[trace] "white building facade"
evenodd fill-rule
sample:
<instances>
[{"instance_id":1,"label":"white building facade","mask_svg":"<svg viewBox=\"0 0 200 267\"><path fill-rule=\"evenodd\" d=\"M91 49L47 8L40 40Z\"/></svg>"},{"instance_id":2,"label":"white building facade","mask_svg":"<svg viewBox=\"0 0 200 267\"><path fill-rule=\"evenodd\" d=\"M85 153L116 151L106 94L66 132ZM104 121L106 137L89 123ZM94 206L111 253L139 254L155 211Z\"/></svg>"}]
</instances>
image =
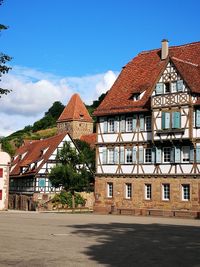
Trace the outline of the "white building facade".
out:
<instances>
[{"instance_id":1,"label":"white building facade","mask_svg":"<svg viewBox=\"0 0 200 267\"><path fill-rule=\"evenodd\" d=\"M0 211L9 209L8 208L8 204L9 190L9 171L11 159L9 155L7 153L0 151Z\"/></svg>"}]
</instances>

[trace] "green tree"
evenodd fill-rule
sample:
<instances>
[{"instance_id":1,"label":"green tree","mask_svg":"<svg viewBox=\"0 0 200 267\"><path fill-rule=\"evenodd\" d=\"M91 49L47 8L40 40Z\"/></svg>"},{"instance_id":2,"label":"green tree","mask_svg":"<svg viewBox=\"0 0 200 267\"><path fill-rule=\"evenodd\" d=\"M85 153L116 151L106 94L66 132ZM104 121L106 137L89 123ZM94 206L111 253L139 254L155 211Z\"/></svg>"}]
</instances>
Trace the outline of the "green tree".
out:
<instances>
[{"instance_id":1,"label":"green tree","mask_svg":"<svg viewBox=\"0 0 200 267\"><path fill-rule=\"evenodd\" d=\"M8 72L11 68L6 65L7 62L11 60L11 57L1 52L0 53L0 82L1 80L2 75L8 73ZM0 98L2 94L7 94L12 90L7 89L4 89L0 87ZM2 30L6 30L8 27L4 25L0 24L0 33ZM0 5L2 5L3 1L4 0L0 0Z\"/></svg>"},{"instance_id":2,"label":"green tree","mask_svg":"<svg viewBox=\"0 0 200 267\"><path fill-rule=\"evenodd\" d=\"M79 192L87 190L91 189L90 188L91 183L93 180L93 176L92 174L85 163L83 162L83 158L82 154L77 152L76 149L71 147L69 142L65 142L62 149L58 152L57 157L58 165L53 168L52 168L50 173L49 175L49 179L54 187L59 188L57 187L61 187L72 194L72 207L74 210L75 206L75 200L74 202L75 191Z\"/></svg>"},{"instance_id":3,"label":"green tree","mask_svg":"<svg viewBox=\"0 0 200 267\"><path fill-rule=\"evenodd\" d=\"M60 101L55 101L57 102L54 102L52 106L51 106L47 112L45 112L45 116L50 115L56 120L58 119L65 107Z\"/></svg>"}]
</instances>

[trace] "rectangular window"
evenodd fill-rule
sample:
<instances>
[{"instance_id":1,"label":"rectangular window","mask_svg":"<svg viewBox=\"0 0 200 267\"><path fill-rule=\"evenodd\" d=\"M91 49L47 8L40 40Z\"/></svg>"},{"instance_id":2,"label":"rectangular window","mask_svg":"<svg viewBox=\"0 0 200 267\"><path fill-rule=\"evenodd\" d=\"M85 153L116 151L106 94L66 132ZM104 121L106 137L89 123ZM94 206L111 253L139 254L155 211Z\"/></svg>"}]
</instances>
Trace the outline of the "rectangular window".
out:
<instances>
[{"instance_id":1,"label":"rectangular window","mask_svg":"<svg viewBox=\"0 0 200 267\"><path fill-rule=\"evenodd\" d=\"M0 178L3 178L3 168L0 168Z\"/></svg>"},{"instance_id":2,"label":"rectangular window","mask_svg":"<svg viewBox=\"0 0 200 267\"><path fill-rule=\"evenodd\" d=\"M0 200L2 200L2 190L0 190Z\"/></svg>"},{"instance_id":3,"label":"rectangular window","mask_svg":"<svg viewBox=\"0 0 200 267\"><path fill-rule=\"evenodd\" d=\"M169 147L164 147L163 150L163 162L166 163L170 163L171 157L171 148Z\"/></svg>"},{"instance_id":4,"label":"rectangular window","mask_svg":"<svg viewBox=\"0 0 200 267\"><path fill-rule=\"evenodd\" d=\"M126 159L126 163L132 163L133 161L133 157L132 148L127 148L125 151Z\"/></svg>"},{"instance_id":5,"label":"rectangular window","mask_svg":"<svg viewBox=\"0 0 200 267\"><path fill-rule=\"evenodd\" d=\"M39 178L38 185L40 187L45 187L46 183L45 178Z\"/></svg>"},{"instance_id":6,"label":"rectangular window","mask_svg":"<svg viewBox=\"0 0 200 267\"><path fill-rule=\"evenodd\" d=\"M163 184L162 187L162 199L165 200L170 200L170 185L168 184Z\"/></svg>"},{"instance_id":7,"label":"rectangular window","mask_svg":"<svg viewBox=\"0 0 200 267\"><path fill-rule=\"evenodd\" d=\"M132 196L132 184L131 183L127 183L125 186L125 197L126 199L130 199Z\"/></svg>"},{"instance_id":8,"label":"rectangular window","mask_svg":"<svg viewBox=\"0 0 200 267\"><path fill-rule=\"evenodd\" d=\"M182 200L185 201L189 201L190 199L190 185L188 184L183 184L182 187Z\"/></svg>"},{"instance_id":9,"label":"rectangular window","mask_svg":"<svg viewBox=\"0 0 200 267\"><path fill-rule=\"evenodd\" d=\"M181 112L179 111L175 111L173 112L162 112L162 129L180 129L181 127Z\"/></svg>"},{"instance_id":10,"label":"rectangular window","mask_svg":"<svg viewBox=\"0 0 200 267\"><path fill-rule=\"evenodd\" d=\"M129 117L129 118L126 119L126 131L128 132L132 132L133 128L133 119Z\"/></svg>"},{"instance_id":11,"label":"rectangular window","mask_svg":"<svg viewBox=\"0 0 200 267\"><path fill-rule=\"evenodd\" d=\"M109 133L113 133L114 131L114 119L108 119L108 131Z\"/></svg>"},{"instance_id":12,"label":"rectangular window","mask_svg":"<svg viewBox=\"0 0 200 267\"><path fill-rule=\"evenodd\" d=\"M108 164L114 164L114 149L108 149Z\"/></svg>"},{"instance_id":13,"label":"rectangular window","mask_svg":"<svg viewBox=\"0 0 200 267\"><path fill-rule=\"evenodd\" d=\"M182 162L186 162L186 163L190 161L190 147L189 146L186 146L182 147Z\"/></svg>"},{"instance_id":14,"label":"rectangular window","mask_svg":"<svg viewBox=\"0 0 200 267\"><path fill-rule=\"evenodd\" d=\"M170 93L170 83L165 83L165 93Z\"/></svg>"},{"instance_id":15,"label":"rectangular window","mask_svg":"<svg viewBox=\"0 0 200 267\"><path fill-rule=\"evenodd\" d=\"M145 117L145 119L146 131L151 131L151 118L152 117L149 116Z\"/></svg>"},{"instance_id":16,"label":"rectangular window","mask_svg":"<svg viewBox=\"0 0 200 267\"><path fill-rule=\"evenodd\" d=\"M145 151L145 163L151 163L152 161L152 149L150 148L146 148Z\"/></svg>"},{"instance_id":17,"label":"rectangular window","mask_svg":"<svg viewBox=\"0 0 200 267\"><path fill-rule=\"evenodd\" d=\"M107 196L108 198L112 198L113 196L113 183L107 183Z\"/></svg>"},{"instance_id":18,"label":"rectangular window","mask_svg":"<svg viewBox=\"0 0 200 267\"><path fill-rule=\"evenodd\" d=\"M145 184L145 199L147 200L151 200L152 194L152 188L151 184Z\"/></svg>"}]
</instances>

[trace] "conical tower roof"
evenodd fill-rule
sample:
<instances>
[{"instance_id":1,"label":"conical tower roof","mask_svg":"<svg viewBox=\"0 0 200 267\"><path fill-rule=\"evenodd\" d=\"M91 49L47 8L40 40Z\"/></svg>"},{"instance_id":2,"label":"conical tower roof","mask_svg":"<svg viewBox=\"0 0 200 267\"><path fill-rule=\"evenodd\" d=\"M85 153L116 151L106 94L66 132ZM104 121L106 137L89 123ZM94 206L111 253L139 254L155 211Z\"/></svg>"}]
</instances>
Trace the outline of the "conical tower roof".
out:
<instances>
[{"instance_id":1,"label":"conical tower roof","mask_svg":"<svg viewBox=\"0 0 200 267\"><path fill-rule=\"evenodd\" d=\"M71 98L67 105L60 116L57 122L69 121L76 120L80 121L93 122L93 121L89 113L81 99L79 95L78 94L74 94Z\"/></svg>"}]
</instances>

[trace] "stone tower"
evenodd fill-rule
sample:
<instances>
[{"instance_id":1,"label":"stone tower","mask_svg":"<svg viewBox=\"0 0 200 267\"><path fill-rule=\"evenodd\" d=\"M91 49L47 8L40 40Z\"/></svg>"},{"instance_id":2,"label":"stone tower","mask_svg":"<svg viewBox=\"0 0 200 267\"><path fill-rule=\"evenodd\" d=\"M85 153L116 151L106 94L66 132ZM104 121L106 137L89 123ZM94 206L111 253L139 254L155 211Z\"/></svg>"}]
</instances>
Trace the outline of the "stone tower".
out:
<instances>
[{"instance_id":1,"label":"stone tower","mask_svg":"<svg viewBox=\"0 0 200 267\"><path fill-rule=\"evenodd\" d=\"M87 135L93 133L93 121L86 108L79 95L78 94L74 94L71 98L67 105L60 116L57 122L57 125L58 133L63 133L61 132L67 131L73 139L78 139L83 135Z\"/></svg>"}]
</instances>

